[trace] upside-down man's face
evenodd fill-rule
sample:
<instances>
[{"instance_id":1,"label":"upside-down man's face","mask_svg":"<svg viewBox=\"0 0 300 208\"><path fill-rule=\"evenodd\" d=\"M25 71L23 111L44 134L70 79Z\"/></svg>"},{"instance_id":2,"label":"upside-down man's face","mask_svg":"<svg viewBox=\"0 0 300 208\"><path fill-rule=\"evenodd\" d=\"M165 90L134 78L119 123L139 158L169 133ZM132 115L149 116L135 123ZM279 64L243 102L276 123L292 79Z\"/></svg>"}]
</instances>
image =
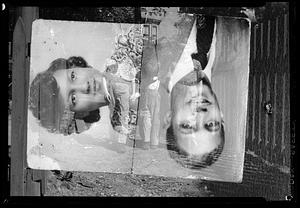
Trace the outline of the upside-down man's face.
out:
<instances>
[{"instance_id":1,"label":"upside-down man's face","mask_svg":"<svg viewBox=\"0 0 300 208\"><path fill-rule=\"evenodd\" d=\"M171 95L171 124L173 128L173 132L177 142L177 147L187 155L200 158L204 155L209 153L218 147L222 141L221 135L222 119L221 111L220 111L216 97L207 82L210 82L206 79L204 79L195 85L189 86L177 83L173 89Z\"/></svg>"}]
</instances>

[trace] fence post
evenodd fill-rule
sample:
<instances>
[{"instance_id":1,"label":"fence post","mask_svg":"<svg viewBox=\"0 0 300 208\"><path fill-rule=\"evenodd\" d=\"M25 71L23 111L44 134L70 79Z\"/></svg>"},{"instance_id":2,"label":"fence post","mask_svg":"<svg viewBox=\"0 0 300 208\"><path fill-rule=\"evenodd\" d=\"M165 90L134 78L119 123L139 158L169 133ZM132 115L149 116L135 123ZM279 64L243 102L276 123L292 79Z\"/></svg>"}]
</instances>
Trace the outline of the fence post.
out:
<instances>
[{"instance_id":1,"label":"fence post","mask_svg":"<svg viewBox=\"0 0 300 208\"><path fill-rule=\"evenodd\" d=\"M13 55L12 78L12 123L11 146L11 185L10 196L38 196L43 195L45 188L45 171L32 170L27 167L26 157L27 137L27 125L28 93L29 79L30 57L31 27L34 20L38 18L38 7L20 7L19 18L16 23L13 35Z\"/></svg>"}]
</instances>

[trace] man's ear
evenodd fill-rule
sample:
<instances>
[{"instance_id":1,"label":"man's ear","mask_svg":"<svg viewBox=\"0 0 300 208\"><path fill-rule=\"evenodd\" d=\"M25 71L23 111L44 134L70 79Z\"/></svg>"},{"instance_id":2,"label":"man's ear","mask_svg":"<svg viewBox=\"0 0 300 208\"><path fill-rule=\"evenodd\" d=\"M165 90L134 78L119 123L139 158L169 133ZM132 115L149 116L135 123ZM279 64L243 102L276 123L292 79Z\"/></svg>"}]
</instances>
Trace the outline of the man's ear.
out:
<instances>
[{"instance_id":1,"label":"man's ear","mask_svg":"<svg viewBox=\"0 0 300 208\"><path fill-rule=\"evenodd\" d=\"M225 128L225 125L224 116L221 110L221 121L223 122L221 122L224 128Z\"/></svg>"},{"instance_id":2,"label":"man's ear","mask_svg":"<svg viewBox=\"0 0 300 208\"><path fill-rule=\"evenodd\" d=\"M221 119L224 120L224 116L221 110L220 115L221 113Z\"/></svg>"},{"instance_id":3,"label":"man's ear","mask_svg":"<svg viewBox=\"0 0 300 208\"><path fill-rule=\"evenodd\" d=\"M165 116L164 118L163 129L165 129L169 128L169 127L171 123L171 111L168 111Z\"/></svg>"}]
</instances>

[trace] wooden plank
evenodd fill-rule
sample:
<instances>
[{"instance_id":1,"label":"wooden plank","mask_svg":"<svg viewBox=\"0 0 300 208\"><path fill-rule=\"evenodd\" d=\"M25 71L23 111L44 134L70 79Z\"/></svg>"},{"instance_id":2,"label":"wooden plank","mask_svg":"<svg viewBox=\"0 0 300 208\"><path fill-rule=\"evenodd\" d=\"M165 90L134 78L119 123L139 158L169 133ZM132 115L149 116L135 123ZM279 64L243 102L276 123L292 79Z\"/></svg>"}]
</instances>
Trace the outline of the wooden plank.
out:
<instances>
[{"instance_id":1,"label":"wooden plank","mask_svg":"<svg viewBox=\"0 0 300 208\"><path fill-rule=\"evenodd\" d=\"M258 25L255 25L253 31L254 32L253 35L253 59L255 62L257 55L257 31ZM255 68L252 69L255 71Z\"/></svg>"},{"instance_id":2,"label":"wooden plank","mask_svg":"<svg viewBox=\"0 0 300 208\"><path fill-rule=\"evenodd\" d=\"M249 77L248 97L248 105L247 121L246 138L246 146L245 151L249 150L253 151L253 135L252 137L253 129L253 119L255 114L253 114L253 109L254 89L254 84L255 80L254 75L255 65L255 61L256 41L256 34L255 36L256 27L251 27L250 46L250 50Z\"/></svg>"},{"instance_id":3,"label":"wooden plank","mask_svg":"<svg viewBox=\"0 0 300 208\"><path fill-rule=\"evenodd\" d=\"M276 64L278 65L277 70L277 72L282 72L284 71L283 66L284 48L284 19L282 15L278 17L278 53L276 59Z\"/></svg>"},{"instance_id":4,"label":"wooden plank","mask_svg":"<svg viewBox=\"0 0 300 208\"><path fill-rule=\"evenodd\" d=\"M26 63L25 59L26 51L25 27L22 18L19 18L16 23L15 28L13 34L13 55L12 78L12 121L11 144L11 174L10 185L11 189L10 192L11 196L20 196L24 195L25 191L24 183L25 175L25 170L24 172L25 165L26 143L26 122L23 122L27 119L25 114L27 107L24 102L27 93L24 87L26 83L25 76L26 78Z\"/></svg>"},{"instance_id":5,"label":"wooden plank","mask_svg":"<svg viewBox=\"0 0 300 208\"><path fill-rule=\"evenodd\" d=\"M282 117L283 111L282 113L283 105L282 95L283 93L283 89L282 87L283 81L282 79L283 77L281 73L279 73L278 76L277 88L276 105L276 112L273 113L276 113L276 134L276 144L275 148L276 162L278 165L282 165L282 153L281 155L282 143Z\"/></svg>"},{"instance_id":6,"label":"wooden plank","mask_svg":"<svg viewBox=\"0 0 300 208\"><path fill-rule=\"evenodd\" d=\"M249 80L248 103L247 105L248 107L246 127L246 146L245 151L250 150L252 150L252 138L251 134L252 128L252 99L253 93L252 86L253 84L252 77L250 74Z\"/></svg>"},{"instance_id":7,"label":"wooden plank","mask_svg":"<svg viewBox=\"0 0 300 208\"><path fill-rule=\"evenodd\" d=\"M281 100L282 98L282 106L281 123L281 127L280 125L281 131L281 142L280 140L281 146L281 154L283 153L284 149L285 129L286 131L284 123L285 117L285 103L286 105L285 101L286 93L285 95L286 88L285 90L286 86L286 73L284 73L282 77L282 89L283 87L282 92L281 96L282 94Z\"/></svg>"},{"instance_id":8,"label":"wooden plank","mask_svg":"<svg viewBox=\"0 0 300 208\"><path fill-rule=\"evenodd\" d=\"M260 23L256 25L256 29L255 32L256 30L255 36L256 34L256 50L255 48L256 52L255 51L256 55L256 60L255 60L257 64L257 67L255 68L255 72L259 72L260 70L260 65L257 63L261 60L262 54L262 44L261 46L262 42L261 38L262 28L262 23Z\"/></svg>"},{"instance_id":9,"label":"wooden plank","mask_svg":"<svg viewBox=\"0 0 300 208\"><path fill-rule=\"evenodd\" d=\"M270 56L270 46L271 48L270 44L271 46L270 39L271 25L271 21L269 20L268 19L267 26L267 58L271 57Z\"/></svg>"},{"instance_id":10,"label":"wooden plank","mask_svg":"<svg viewBox=\"0 0 300 208\"><path fill-rule=\"evenodd\" d=\"M266 23L265 34L265 42L264 40L265 46L265 50L266 52L264 64L266 81L265 80L264 95L264 111L264 151L263 158L268 161L269 161L270 158L269 153L270 140L269 135L269 124L270 116L271 116L267 111L267 106L265 105L271 104L270 101L270 74L272 69L271 64L270 49L271 45L270 42L271 22L269 19Z\"/></svg>"},{"instance_id":11,"label":"wooden plank","mask_svg":"<svg viewBox=\"0 0 300 208\"><path fill-rule=\"evenodd\" d=\"M257 155L261 156L262 152L261 153L262 149L261 144L263 142L262 139L262 106L262 92L263 78L263 74L261 73L260 72L259 77L258 92L257 108L258 118L258 122L257 127L258 125L257 132L258 130L257 139Z\"/></svg>"},{"instance_id":12,"label":"wooden plank","mask_svg":"<svg viewBox=\"0 0 300 208\"><path fill-rule=\"evenodd\" d=\"M267 133L267 123L268 115L266 112L265 107L265 103L268 102L268 98L266 89L268 86L268 74L269 68L268 49L269 45L268 40L268 21L265 21L263 24L261 36L262 50L260 65L260 70L261 71L257 72L261 74L260 93L260 108L259 112L260 116L260 146L260 152L259 156L265 159L266 159L266 153Z\"/></svg>"},{"instance_id":13,"label":"wooden plank","mask_svg":"<svg viewBox=\"0 0 300 208\"><path fill-rule=\"evenodd\" d=\"M282 119L283 99L282 101L283 93L283 74L284 68L283 63L283 55L284 49L283 51L284 43L283 37L284 29L283 25L284 23L284 19L282 15L277 18L277 25L278 35L277 46L278 48L275 65L276 73L276 85L275 83L276 88L275 90L276 92L275 103L274 117L276 118L274 122L274 126L275 126L273 133L275 136L275 146L274 150L275 152L274 157L276 164L281 165L283 165L283 155L281 154L282 136Z\"/></svg>"},{"instance_id":14,"label":"wooden plank","mask_svg":"<svg viewBox=\"0 0 300 208\"><path fill-rule=\"evenodd\" d=\"M283 19L283 26L284 30L283 37L284 41L283 48L284 52L283 55L285 56L287 55L288 47L288 14L284 14Z\"/></svg>"},{"instance_id":15,"label":"wooden plank","mask_svg":"<svg viewBox=\"0 0 300 208\"><path fill-rule=\"evenodd\" d=\"M267 149L269 141L269 134L268 130L269 126L269 115L265 107L266 103L270 101L270 93L269 95L270 89L269 90L270 84L270 77L269 73L265 74L265 75L263 95L263 102L262 104L263 110L262 109L263 119L262 124L263 122L262 129L263 129L262 134L263 143L262 145L263 151L262 157L266 160L268 160L268 153ZM266 67L268 68L267 65ZM268 65L268 62L267 63Z\"/></svg>"},{"instance_id":16,"label":"wooden plank","mask_svg":"<svg viewBox=\"0 0 300 208\"><path fill-rule=\"evenodd\" d=\"M256 35L256 44L257 42L256 51L256 57L254 67L254 71L255 77L254 75L253 92L253 123L252 128L253 151L257 154L259 154L259 144L260 138L259 140L260 133L259 128L260 130L260 112L259 108L260 102L260 86L261 82L260 81L261 69L261 65L260 63L262 55L261 56L262 51L261 46L261 37L262 29L261 31L262 23L258 23L260 24L257 24Z\"/></svg>"},{"instance_id":17,"label":"wooden plank","mask_svg":"<svg viewBox=\"0 0 300 208\"><path fill-rule=\"evenodd\" d=\"M272 106L272 113L269 117L268 126L268 139L269 143L267 146L268 161L273 163L275 162L274 157L274 153L273 149L275 146L274 130L274 126L276 117L274 113L275 109L275 105L276 88L275 84L276 70L276 53L277 55L276 43L278 38L278 34L276 34L277 30L279 29L275 27L278 26L276 19L274 19L270 21L270 47L269 64L269 69L268 69L270 77L269 82L269 99Z\"/></svg>"},{"instance_id":18,"label":"wooden plank","mask_svg":"<svg viewBox=\"0 0 300 208\"><path fill-rule=\"evenodd\" d=\"M282 161L282 165L286 166L290 158L287 158L286 156L286 152L288 152L289 146L289 141L288 143L289 138L286 122L286 120L288 120L286 115L288 114L287 112L288 108L287 110L288 103L286 102L287 100L287 84L288 86L287 79L287 73L284 73L283 76L283 81L282 88L283 86L282 99L283 104L282 107L282 114L281 121L282 119L281 127L282 131L281 138L281 147Z\"/></svg>"},{"instance_id":19,"label":"wooden plank","mask_svg":"<svg viewBox=\"0 0 300 208\"><path fill-rule=\"evenodd\" d=\"M275 58L277 58L278 52L278 41L279 37L277 36L279 36L278 32L279 28L278 30L279 24L279 19L280 18L276 17L275 24L275 42L274 40L275 46Z\"/></svg>"},{"instance_id":20,"label":"wooden plank","mask_svg":"<svg viewBox=\"0 0 300 208\"><path fill-rule=\"evenodd\" d=\"M289 65L290 61L289 54L289 24L288 19L289 15L287 14L285 15L286 31L286 52L284 62L284 68L286 76L286 82L285 80L286 85L285 90L285 115L285 121L284 119L285 125L285 137L284 142L285 150L284 154L285 162L284 166L291 167L291 144L290 119L290 69Z\"/></svg>"},{"instance_id":21,"label":"wooden plank","mask_svg":"<svg viewBox=\"0 0 300 208\"><path fill-rule=\"evenodd\" d=\"M286 72L286 77L285 75L286 82L285 80L286 85L284 95L285 93L285 109L284 126L285 130L284 141L284 165L288 167L291 167L290 164L291 157L290 152L290 147L291 149L290 142L291 137L290 132L290 94L289 96L290 88L290 83L289 72ZM288 70L288 66L286 66L287 68Z\"/></svg>"},{"instance_id":22,"label":"wooden plank","mask_svg":"<svg viewBox=\"0 0 300 208\"><path fill-rule=\"evenodd\" d=\"M40 195L40 184L34 181L33 170L27 169L26 157L27 135L27 112L29 76L30 59L27 46L31 39L31 25L34 17L37 17L38 8L28 7L20 7L20 16L15 27L13 39L13 100L12 127L13 131L12 140L12 156L11 187L11 196L29 196Z\"/></svg>"},{"instance_id":23,"label":"wooden plank","mask_svg":"<svg viewBox=\"0 0 300 208\"><path fill-rule=\"evenodd\" d=\"M261 23L260 26L260 59L263 59L264 53L265 52L264 49L264 27L265 27L264 23Z\"/></svg>"},{"instance_id":24,"label":"wooden plank","mask_svg":"<svg viewBox=\"0 0 300 208\"><path fill-rule=\"evenodd\" d=\"M253 94L252 107L253 105L252 110L252 147L253 149L251 150L255 151L257 143L257 136L256 138L257 133L256 128L257 124L256 121L258 116L256 114L256 96L257 92L256 88L257 84L257 76L255 73L253 76Z\"/></svg>"},{"instance_id":25,"label":"wooden plank","mask_svg":"<svg viewBox=\"0 0 300 208\"><path fill-rule=\"evenodd\" d=\"M12 42L9 41L8 46L8 55L10 59L12 55Z\"/></svg>"},{"instance_id":26,"label":"wooden plank","mask_svg":"<svg viewBox=\"0 0 300 208\"><path fill-rule=\"evenodd\" d=\"M275 71L274 75L273 82L274 83L272 93L273 112L272 117L273 115L273 124L272 135L273 133L272 142L272 148L271 161L274 163L276 163L276 153L275 149L276 145L276 130L277 126L276 123L277 116L276 118L277 112L277 105L276 101L277 95L277 85L278 75ZM276 69L276 64L275 67Z\"/></svg>"},{"instance_id":27,"label":"wooden plank","mask_svg":"<svg viewBox=\"0 0 300 208\"><path fill-rule=\"evenodd\" d=\"M278 47L277 43L278 37L278 29L277 27L278 25L276 20L272 20L271 22L270 20L270 30L269 28L270 34L270 40L269 38L270 44L270 51L269 60L270 66L269 64L269 69L268 71L272 74L274 74L276 71L276 58ZM270 84L272 82L271 80Z\"/></svg>"},{"instance_id":28,"label":"wooden plank","mask_svg":"<svg viewBox=\"0 0 300 208\"><path fill-rule=\"evenodd\" d=\"M27 168L26 171L27 171L26 188L25 195L28 196L40 196L41 194L41 186L40 182L42 181L44 171L38 170L34 170ZM34 20L38 18L38 7L22 7L21 12L22 17L24 21L25 27L26 46L28 46L31 41L31 37L32 23ZM27 71L25 79L27 80L26 82L25 89L27 90L25 100L26 98L25 103L27 103L29 88L29 82L30 60L30 48L27 48L26 59L26 71ZM26 127L27 125L27 115L26 116ZM23 156L26 158L27 156L28 155ZM27 138L26 136L26 140L27 142ZM28 166L26 163L26 167ZM27 131L26 134L27 136ZM27 109L26 112L27 113Z\"/></svg>"}]
</instances>

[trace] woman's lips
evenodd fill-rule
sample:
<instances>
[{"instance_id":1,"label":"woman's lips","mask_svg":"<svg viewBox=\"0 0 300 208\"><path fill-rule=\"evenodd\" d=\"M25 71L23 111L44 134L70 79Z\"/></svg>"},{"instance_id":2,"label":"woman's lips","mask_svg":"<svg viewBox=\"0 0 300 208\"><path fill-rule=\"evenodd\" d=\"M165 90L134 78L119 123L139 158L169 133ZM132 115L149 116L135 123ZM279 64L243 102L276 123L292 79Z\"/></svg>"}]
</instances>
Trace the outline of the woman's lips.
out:
<instances>
[{"instance_id":1,"label":"woman's lips","mask_svg":"<svg viewBox=\"0 0 300 208\"><path fill-rule=\"evenodd\" d=\"M97 80L93 79L93 85L94 93L98 92L97 91L96 81Z\"/></svg>"}]
</instances>

